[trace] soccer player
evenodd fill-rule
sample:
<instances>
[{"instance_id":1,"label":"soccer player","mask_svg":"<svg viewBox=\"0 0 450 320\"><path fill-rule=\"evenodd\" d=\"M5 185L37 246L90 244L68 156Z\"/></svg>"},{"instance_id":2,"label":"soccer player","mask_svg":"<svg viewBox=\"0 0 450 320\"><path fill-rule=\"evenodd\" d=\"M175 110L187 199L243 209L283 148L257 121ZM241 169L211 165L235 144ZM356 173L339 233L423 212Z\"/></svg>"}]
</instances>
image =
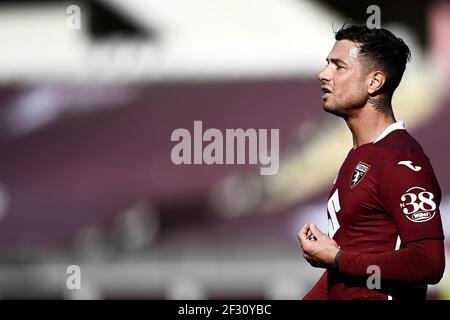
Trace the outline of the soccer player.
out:
<instances>
[{"instance_id":1,"label":"soccer player","mask_svg":"<svg viewBox=\"0 0 450 320\"><path fill-rule=\"evenodd\" d=\"M410 59L410 51L405 42L386 29L370 29L365 26L343 26L335 35L336 43L326 59L328 65L318 74L322 85L324 110L345 120L353 136L353 145L340 169L335 182L329 194L328 207L328 235L321 232L315 225L305 224L298 234L304 258L313 266L327 269L316 284L303 299L426 299L427 285L440 282L445 266L443 231L439 208L441 192L430 162L419 144L406 130L402 121L396 121L391 104L392 95L400 82L407 63Z\"/></svg>"}]
</instances>

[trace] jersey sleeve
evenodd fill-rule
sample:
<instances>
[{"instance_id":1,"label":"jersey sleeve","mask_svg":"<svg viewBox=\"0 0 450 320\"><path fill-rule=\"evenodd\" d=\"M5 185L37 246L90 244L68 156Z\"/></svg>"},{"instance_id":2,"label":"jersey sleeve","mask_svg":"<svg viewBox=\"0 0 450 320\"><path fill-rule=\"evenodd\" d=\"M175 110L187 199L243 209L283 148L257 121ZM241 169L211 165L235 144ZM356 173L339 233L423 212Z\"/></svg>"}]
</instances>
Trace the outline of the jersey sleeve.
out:
<instances>
[{"instance_id":1,"label":"jersey sleeve","mask_svg":"<svg viewBox=\"0 0 450 320\"><path fill-rule=\"evenodd\" d=\"M443 240L429 239L408 242L403 248L393 251L378 253L363 253L347 251L342 251L337 266L338 270L343 273L360 276L368 276L368 267L373 266L379 266L382 278L386 280L399 281L407 283L437 284L443 276L445 265L445 250Z\"/></svg>"},{"instance_id":2,"label":"jersey sleeve","mask_svg":"<svg viewBox=\"0 0 450 320\"><path fill-rule=\"evenodd\" d=\"M397 226L401 242L403 244L416 240L429 239L443 239L444 237L439 207L441 199L441 191L433 170L427 158L417 157L413 157L409 155L403 159L398 158L390 162L382 174L380 182L380 196L381 204L394 220Z\"/></svg>"}]
</instances>

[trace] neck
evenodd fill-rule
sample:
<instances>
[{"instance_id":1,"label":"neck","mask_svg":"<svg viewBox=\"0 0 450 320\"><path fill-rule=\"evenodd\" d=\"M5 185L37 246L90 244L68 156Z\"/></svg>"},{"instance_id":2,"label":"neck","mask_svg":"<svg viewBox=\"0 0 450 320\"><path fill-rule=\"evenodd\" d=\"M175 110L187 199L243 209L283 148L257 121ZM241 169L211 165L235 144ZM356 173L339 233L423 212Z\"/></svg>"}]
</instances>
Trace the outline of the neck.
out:
<instances>
[{"instance_id":1,"label":"neck","mask_svg":"<svg viewBox=\"0 0 450 320\"><path fill-rule=\"evenodd\" d=\"M347 118L345 120L352 134L353 138L353 148L355 149L363 144L370 143L376 140L383 132L388 126L396 122L393 114L380 112L374 108L370 105L360 108L357 114Z\"/></svg>"}]
</instances>

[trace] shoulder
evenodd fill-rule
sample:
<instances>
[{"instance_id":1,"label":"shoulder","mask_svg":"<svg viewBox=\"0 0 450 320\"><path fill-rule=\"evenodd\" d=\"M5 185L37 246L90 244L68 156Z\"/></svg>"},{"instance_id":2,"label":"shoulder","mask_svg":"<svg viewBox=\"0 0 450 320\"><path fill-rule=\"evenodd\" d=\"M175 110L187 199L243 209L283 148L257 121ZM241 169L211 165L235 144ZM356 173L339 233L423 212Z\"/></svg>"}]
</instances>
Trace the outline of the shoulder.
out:
<instances>
[{"instance_id":1,"label":"shoulder","mask_svg":"<svg viewBox=\"0 0 450 320\"><path fill-rule=\"evenodd\" d=\"M405 130L396 130L375 144L377 151L383 157L385 166L399 166L399 168L407 168L414 171L415 169L415 164L423 165L421 167L426 167L431 166L428 158L419 142Z\"/></svg>"},{"instance_id":2,"label":"shoulder","mask_svg":"<svg viewBox=\"0 0 450 320\"><path fill-rule=\"evenodd\" d=\"M384 138L374 144L378 147L387 150L385 151L390 151L394 153L404 153L415 154L421 156L425 156L424 152L422 147L416 139L410 135L407 130L396 130L392 132Z\"/></svg>"},{"instance_id":3,"label":"shoulder","mask_svg":"<svg viewBox=\"0 0 450 320\"><path fill-rule=\"evenodd\" d=\"M381 178L384 185L388 184L397 186L420 185L427 185L439 191L439 186L432 166L429 159L425 153L421 145L405 130L396 130L375 144L377 149L377 153L381 154L383 158L383 167L380 171Z\"/></svg>"}]
</instances>

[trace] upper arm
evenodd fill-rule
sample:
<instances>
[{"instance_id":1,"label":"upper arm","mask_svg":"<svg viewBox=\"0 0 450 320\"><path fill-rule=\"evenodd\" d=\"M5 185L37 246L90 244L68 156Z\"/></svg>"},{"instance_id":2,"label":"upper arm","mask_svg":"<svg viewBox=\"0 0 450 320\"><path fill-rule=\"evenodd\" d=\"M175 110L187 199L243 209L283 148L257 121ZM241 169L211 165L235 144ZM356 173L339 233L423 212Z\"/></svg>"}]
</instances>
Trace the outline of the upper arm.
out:
<instances>
[{"instance_id":1,"label":"upper arm","mask_svg":"<svg viewBox=\"0 0 450 320\"><path fill-rule=\"evenodd\" d=\"M396 223L402 243L423 239L443 239L444 237L439 208L441 197L441 192L432 168L427 159L409 156L402 160L398 159L392 162L385 170L381 178L380 191L380 198L385 209L389 213Z\"/></svg>"}]
</instances>

